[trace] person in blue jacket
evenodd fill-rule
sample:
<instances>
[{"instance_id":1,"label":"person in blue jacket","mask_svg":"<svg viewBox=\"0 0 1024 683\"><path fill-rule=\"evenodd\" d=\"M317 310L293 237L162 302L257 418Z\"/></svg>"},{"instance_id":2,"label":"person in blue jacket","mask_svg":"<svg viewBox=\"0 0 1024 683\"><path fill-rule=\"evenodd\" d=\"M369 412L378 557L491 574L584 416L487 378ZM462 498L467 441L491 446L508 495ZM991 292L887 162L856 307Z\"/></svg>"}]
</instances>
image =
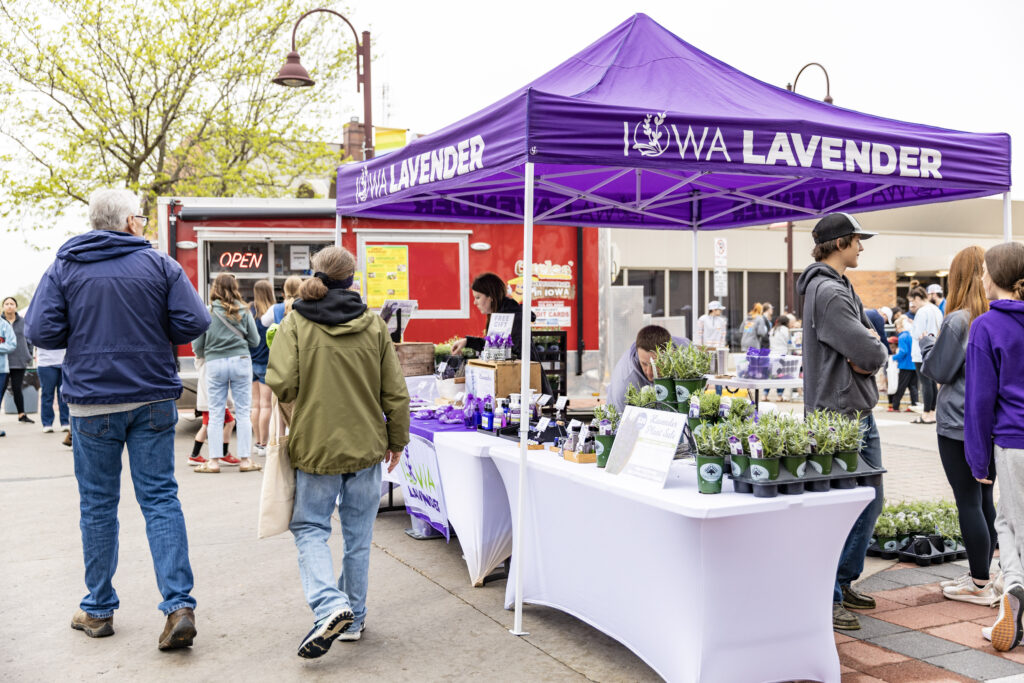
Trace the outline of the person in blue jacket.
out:
<instances>
[{"instance_id":1,"label":"person in blue jacket","mask_svg":"<svg viewBox=\"0 0 1024 683\"><path fill-rule=\"evenodd\" d=\"M888 412L899 412L902 398L905 391L917 381L917 370L912 358L912 321L906 317L902 317L897 321L898 341L898 350L894 357L899 371L898 385L895 392L890 395L890 404ZM910 412L909 406L905 412Z\"/></svg>"},{"instance_id":2,"label":"person in blue jacket","mask_svg":"<svg viewBox=\"0 0 1024 683\"><path fill-rule=\"evenodd\" d=\"M74 467L80 495L81 528L87 592L70 626L93 638L114 635L113 614L120 604L111 581L118 563L118 508L123 450L127 447L135 494L142 511L158 586L163 598L158 607L167 618L157 646L162 650L191 646L195 635L193 584L185 525L174 476L175 401L183 392L174 357L174 346L191 342L210 326L210 315L178 263L153 248L143 236L146 217L141 214L138 198L126 189L106 189L95 192L89 200L90 231L67 240L41 280L26 318L26 337L42 349L66 348L63 391L71 415Z\"/></svg>"},{"instance_id":3,"label":"person in blue jacket","mask_svg":"<svg viewBox=\"0 0 1024 683\"><path fill-rule=\"evenodd\" d=\"M17 339L12 325L0 315L0 387L5 387L7 378L8 368L8 354L17 348ZM4 430L0 429L0 437L7 435ZM2 398L2 392L0 392L0 398Z\"/></svg>"}]
</instances>

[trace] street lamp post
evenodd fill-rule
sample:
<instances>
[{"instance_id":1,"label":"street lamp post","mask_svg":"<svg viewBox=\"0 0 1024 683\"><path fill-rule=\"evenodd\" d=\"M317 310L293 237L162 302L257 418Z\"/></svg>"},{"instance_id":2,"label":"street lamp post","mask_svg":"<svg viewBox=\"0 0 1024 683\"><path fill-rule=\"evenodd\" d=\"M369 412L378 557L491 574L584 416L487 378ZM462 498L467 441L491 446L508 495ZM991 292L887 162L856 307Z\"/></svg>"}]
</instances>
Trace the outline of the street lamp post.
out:
<instances>
[{"instance_id":1,"label":"street lamp post","mask_svg":"<svg viewBox=\"0 0 1024 683\"><path fill-rule=\"evenodd\" d=\"M299 24L308 16L315 13L322 12L334 15L342 19L352 31L356 42L357 74L357 92L362 88L363 98L363 124L364 128L363 143L364 159L374 158L372 114L370 32L363 30L361 43L358 33L346 17L334 10L323 8L317 8L304 13L294 24L292 36L292 47L286 58L286 62L272 81L276 84L288 87L312 87L315 83L300 62L300 56L296 49L296 35Z\"/></svg>"},{"instance_id":2,"label":"street lamp post","mask_svg":"<svg viewBox=\"0 0 1024 683\"><path fill-rule=\"evenodd\" d=\"M793 242L793 229L794 225L792 221L786 221L787 232L786 236L787 250L786 295L787 305L795 315L796 312L794 308L796 300L794 269ZM787 83L786 89L791 92L795 92L795 88L800 76L808 67L817 66L824 73L826 82L826 94L822 101L828 104L833 104L833 99L830 94L830 83L827 70L819 63L813 62L805 65L801 68L791 84Z\"/></svg>"}]
</instances>

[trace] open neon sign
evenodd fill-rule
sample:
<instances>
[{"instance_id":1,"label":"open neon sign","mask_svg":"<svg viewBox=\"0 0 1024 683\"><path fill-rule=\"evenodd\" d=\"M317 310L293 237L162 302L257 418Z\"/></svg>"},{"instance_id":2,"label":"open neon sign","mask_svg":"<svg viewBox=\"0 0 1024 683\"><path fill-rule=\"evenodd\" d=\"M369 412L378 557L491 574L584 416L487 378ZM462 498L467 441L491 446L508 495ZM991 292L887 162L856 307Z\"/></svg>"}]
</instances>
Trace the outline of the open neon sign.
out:
<instances>
[{"instance_id":1,"label":"open neon sign","mask_svg":"<svg viewBox=\"0 0 1024 683\"><path fill-rule=\"evenodd\" d=\"M219 258L219 263L222 268L233 270L257 270L261 268L262 261L264 257L264 253L258 253L238 251L224 251Z\"/></svg>"}]
</instances>

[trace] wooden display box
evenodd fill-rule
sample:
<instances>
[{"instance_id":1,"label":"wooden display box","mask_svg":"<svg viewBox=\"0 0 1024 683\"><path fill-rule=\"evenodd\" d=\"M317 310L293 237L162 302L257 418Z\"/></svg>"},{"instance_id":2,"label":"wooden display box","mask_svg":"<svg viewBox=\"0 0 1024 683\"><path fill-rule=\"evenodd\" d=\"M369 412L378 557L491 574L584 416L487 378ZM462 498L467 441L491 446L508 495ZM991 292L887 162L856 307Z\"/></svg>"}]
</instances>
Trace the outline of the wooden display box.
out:
<instances>
[{"instance_id":1,"label":"wooden display box","mask_svg":"<svg viewBox=\"0 0 1024 683\"><path fill-rule=\"evenodd\" d=\"M564 455L565 460L581 464L585 464L596 463L596 453L578 453L574 451L566 451Z\"/></svg>"},{"instance_id":2,"label":"wooden display box","mask_svg":"<svg viewBox=\"0 0 1024 683\"><path fill-rule=\"evenodd\" d=\"M433 375L435 371L434 360L434 345L428 342L424 343L418 342L406 342L394 344L404 376L408 377L413 376Z\"/></svg>"},{"instance_id":3,"label":"wooden display box","mask_svg":"<svg viewBox=\"0 0 1024 683\"><path fill-rule=\"evenodd\" d=\"M513 393L519 393L521 388L521 368L520 361L484 361L473 359L467 362L466 371L466 390L475 396L480 397L492 396L504 398ZM539 363L532 361L530 372L530 387L539 393L541 389L541 367Z\"/></svg>"}]
</instances>

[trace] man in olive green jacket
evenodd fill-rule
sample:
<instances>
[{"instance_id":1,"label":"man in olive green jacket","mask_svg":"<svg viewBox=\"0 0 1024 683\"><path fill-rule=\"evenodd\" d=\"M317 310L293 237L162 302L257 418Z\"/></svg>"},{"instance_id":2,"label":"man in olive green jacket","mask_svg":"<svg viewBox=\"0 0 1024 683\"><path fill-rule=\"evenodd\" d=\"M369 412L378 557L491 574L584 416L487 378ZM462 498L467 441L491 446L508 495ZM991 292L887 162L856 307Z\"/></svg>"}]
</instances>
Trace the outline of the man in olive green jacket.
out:
<instances>
[{"instance_id":1,"label":"man in olive green jacket","mask_svg":"<svg viewBox=\"0 0 1024 683\"><path fill-rule=\"evenodd\" d=\"M278 330L271 346L266 382L282 402L294 402L288 444L291 465L296 468L295 495L290 526L298 550L300 572L307 601L314 613L315 624L298 647L299 657L316 658L326 653L335 639L358 641L365 626L370 550L373 526L381 495L382 461L386 457L392 470L409 440L409 394L385 321L368 310L357 293L350 291L355 262L349 251L329 246L314 257L313 264L320 272L302 285L300 296ZM331 514L337 503L344 540L344 557L341 575L335 578L330 550Z\"/></svg>"}]
</instances>

